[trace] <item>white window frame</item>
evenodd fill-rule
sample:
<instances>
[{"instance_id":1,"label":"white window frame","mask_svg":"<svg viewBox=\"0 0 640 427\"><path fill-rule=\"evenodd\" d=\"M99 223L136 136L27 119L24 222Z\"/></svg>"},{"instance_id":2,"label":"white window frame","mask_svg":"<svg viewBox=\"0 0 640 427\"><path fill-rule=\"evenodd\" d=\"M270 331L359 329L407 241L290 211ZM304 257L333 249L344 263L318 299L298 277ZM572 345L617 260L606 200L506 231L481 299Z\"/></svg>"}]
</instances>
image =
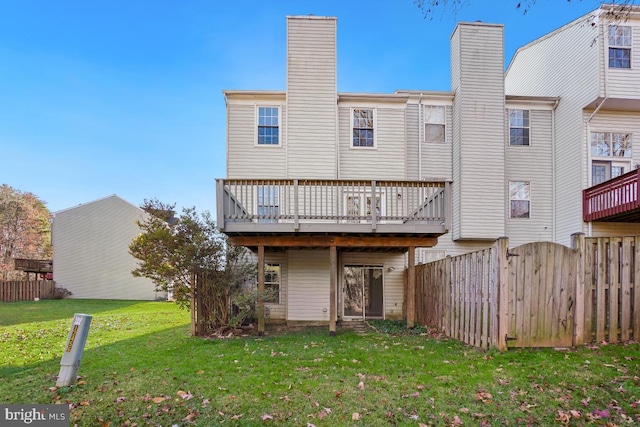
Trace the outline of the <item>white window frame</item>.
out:
<instances>
[{"instance_id":1,"label":"white window frame","mask_svg":"<svg viewBox=\"0 0 640 427\"><path fill-rule=\"evenodd\" d=\"M265 275L264 280L265 290L269 289L269 287L273 287L276 284L278 288L278 292L277 301L265 301L266 304L281 304L282 298L282 263L277 263L266 262L264 268L264 273ZM272 268L277 266L278 270L278 281L271 281L267 280L267 276L269 268Z\"/></svg>"},{"instance_id":2,"label":"white window frame","mask_svg":"<svg viewBox=\"0 0 640 427\"><path fill-rule=\"evenodd\" d=\"M508 144L511 147L526 147L531 146L531 110L527 109L517 108L510 108L506 111L508 112L509 132L508 139L509 137ZM527 138L527 144L511 144L511 129L522 129L526 130ZM522 113L522 125L518 124L512 124L512 112L518 112ZM520 115L516 118L520 120ZM523 136L523 143L524 141L524 134Z\"/></svg>"},{"instance_id":3,"label":"white window frame","mask_svg":"<svg viewBox=\"0 0 640 427\"><path fill-rule=\"evenodd\" d=\"M282 110L281 105L266 104L264 105L255 105L255 130L254 145L261 147L282 147ZM259 140L260 116L260 108L273 108L277 109L278 115L277 113L278 126L277 124L278 132L278 144L274 144L260 143Z\"/></svg>"},{"instance_id":4,"label":"white window frame","mask_svg":"<svg viewBox=\"0 0 640 427\"><path fill-rule=\"evenodd\" d=\"M527 220L531 219L532 215L531 190L531 182L523 180L509 180L507 192L508 196L508 219ZM515 201L524 201L528 202L528 211L526 217L513 216L513 210L511 204ZM512 198L512 184L521 184L521 183L527 186L528 193L528 197L522 198Z\"/></svg>"},{"instance_id":5,"label":"white window frame","mask_svg":"<svg viewBox=\"0 0 640 427\"><path fill-rule=\"evenodd\" d=\"M632 39L633 29L631 26L617 25L610 25L608 31L608 35L607 39L608 43L607 56L607 64L609 69L632 69L632 59L633 55L632 48L633 44ZM614 58L613 67L611 58L612 50L623 51L628 51L628 60L629 62L628 67L624 66L615 66L620 60L615 60ZM617 29L627 30L629 34L618 34Z\"/></svg>"},{"instance_id":6,"label":"white window frame","mask_svg":"<svg viewBox=\"0 0 640 427\"><path fill-rule=\"evenodd\" d=\"M446 134L447 130L446 121L447 113L446 106L442 105L432 104L424 104L422 114L423 112L423 143L431 143L442 144L446 143L447 139L447 135ZM443 130L442 134L443 138L441 141L437 140L427 140L427 125L433 125L442 126ZM442 117L442 121L427 121L427 109L435 108L442 109L443 112Z\"/></svg>"},{"instance_id":7,"label":"white window frame","mask_svg":"<svg viewBox=\"0 0 640 427\"><path fill-rule=\"evenodd\" d=\"M358 149L369 150L377 148L377 108L373 107L350 107L350 126L349 145L351 149ZM354 112L358 110L367 110L372 111L373 121L373 146L354 146Z\"/></svg>"},{"instance_id":8,"label":"white window frame","mask_svg":"<svg viewBox=\"0 0 640 427\"><path fill-rule=\"evenodd\" d=\"M377 223L383 223L380 218L386 216L386 192L379 193L373 195L371 191L345 191L343 203L345 216L353 215L354 214L348 211L351 206L349 198L358 197L357 216L368 216L372 213L370 209L372 200L376 199L380 199L380 211L376 214ZM353 219L347 218L345 222L350 223L361 223L362 219ZM369 221L365 221L365 223L369 223Z\"/></svg>"},{"instance_id":9,"label":"white window frame","mask_svg":"<svg viewBox=\"0 0 640 427\"><path fill-rule=\"evenodd\" d=\"M590 164L590 186L597 185L594 181L595 177L593 171L594 166L599 165L607 167L606 180L614 178L619 175L613 176L612 171L613 167L619 167L623 168L623 173L630 172L633 159L633 134L630 132L616 132L596 130L592 130L589 136ZM628 138L628 148L625 149L625 156L620 156L613 155L616 145L615 140L621 137ZM601 142L600 144L605 154L594 152L594 138Z\"/></svg>"}]
</instances>

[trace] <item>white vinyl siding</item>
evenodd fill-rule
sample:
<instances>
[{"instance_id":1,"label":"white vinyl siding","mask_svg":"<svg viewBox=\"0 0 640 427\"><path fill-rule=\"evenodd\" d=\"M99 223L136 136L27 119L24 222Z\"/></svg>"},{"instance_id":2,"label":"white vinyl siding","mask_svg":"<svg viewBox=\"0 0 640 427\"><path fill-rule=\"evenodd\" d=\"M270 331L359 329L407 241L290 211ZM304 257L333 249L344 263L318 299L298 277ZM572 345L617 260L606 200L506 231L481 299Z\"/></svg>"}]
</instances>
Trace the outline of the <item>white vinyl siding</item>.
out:
<instances>
[{"instance_id":1,"label":"white vinyl siding","mask_svg":"<svg viewBox=\"0 0 640 427\"><path fill-rule=\"evenodd\" d=\"M422 143L422 175L419 179L429 180L432 179L437 179L452 180L452 110L451 106L445 106L445 115L446 119L445 132L445 143Z\"/></svg>"},{"instance_id":2,"label":"white vinyl siding","mask_svg":"<svg viewBox=\"0 0 640 427\"><path fill-rule=\"evenodd\" d=\"M336 142L337 102L336 79L336 18L307 16L287 17L287 102L288 178L336 179Z\"/></svg>"},{"instance_id":3,"label":"white vinyl siding","mask_svg":"<svg viewBox=\"0 0 640 427\"><path fill-rule=\"evenodd\" d=\"M256 103L236 102L230 99L227 108L227 177L233 179L252 178L256 179L263 178L286 178L286 152L283 146L286 142L283 123L283 118L280 123L280 144L276 146L270 145L257 145L256 125L257 121L257 107ZM280 108L280 117L285 118L284 104Z\"/></svg>"},{"instance_id":4,"label":"white vinyl siding","mask_svg":"<svg viewBox=\"0 0 640 427\"><path fill-rule=\"evenodd\" d=\"M346 105L339 106L340 132L340 179L391 180L398 180L405 179L405 128L404 124L405 108L403 103L397 106L387 106L381 105L376 108L376 123L377 127L376 134L376 149L352 149L351 125L350 125L352 106Z\"/></svg>"},{"instance_id":5,"label":"white vinyl siding","mask_svg":"<svg viewBox=\"0 0 640 427\"><path fill-rule=\"evenodd\" d=\"M525 181L530 183L530 217L524 221L520 219L507 220L506 227L506 234L510 239L510 245L514 246L533 241L553 241L553 149L552 120L553 112L549 110L533 110L529 113L531 142L529 146L506 146L506 167L505 176L507 181Z\"/></svg>"},{"instance_id":6,"label":"white vinyl siding","mask_svg":"<svg viewBox=\"0 0 640 427\"><path fill-rule=\"evenodd\" d=\"M139 208L114 195L108 197L67 209L55 213L52 231L54 253L53 275L58 287L66 288L73 293L72 298L120 299L133 300L154 300L162 294L155 292L155 286L150 279L135 277L130 273L137 265L137 260L129 254L129 243L141 232L135 220L143 220L148 215Z\"/></svg>"},{"instance_id":7,"label":"white vinyl siding","mask_svg":"<svg viewBox=\"0 0 640 427\"><path fill-rule=\"evenodd\" d=\"M586 178L586 168L587 158L582 113L582 108L598 97L598 48L591 43L598 37L597 29L590 25L589 16L587 15L542 38L518 50L507 71L505 79L505 90L507 95L540 96L561 97L555 113L556 128L555 169L555 204L556 208L554 241L569 245L571 233L582 232L582 195L583 183Z\"/></svg>"},{"instance_id":8,"label":"white vinyl siding","mask_svg":"<svg viewBox=\"0 0 640 427\"><path fill-rule=\"evenodd\" d=\"M288 255L288 286L287 309L287 320L296 321L329 321L329 250L289 250Z\"/></svg>"},{"instance_id":9,"label":"white vinyl siding","mask_svg":"<svg viewBox=\"0 0 640 427\"><path fill-rule=\"evenodd\" d=\"M454 122L459 122L459 130L454 129L454 157L453 164L454 180L458 183L454 188L455 195L454 204L459 206L459 216L454 216L453 229L454 239L493 239L504 235L504 209L505 205L504 172L505 111L503 52L503 26L476 23L472 24L458 24L452 42L458 45L457 58L452 56L452 62L459 62L459 80L451 82L456 94L454 102Z\"/></svg>"}]
</instances>

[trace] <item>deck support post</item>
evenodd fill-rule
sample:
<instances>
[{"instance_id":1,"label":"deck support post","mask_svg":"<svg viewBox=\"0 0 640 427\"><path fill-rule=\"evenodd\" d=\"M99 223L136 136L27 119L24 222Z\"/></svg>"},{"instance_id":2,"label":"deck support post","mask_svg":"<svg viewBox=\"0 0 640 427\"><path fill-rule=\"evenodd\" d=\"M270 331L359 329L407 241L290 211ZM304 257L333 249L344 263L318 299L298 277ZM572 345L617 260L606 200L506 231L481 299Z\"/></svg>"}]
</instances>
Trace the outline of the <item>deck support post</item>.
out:
<instances>
[{"instance_id":1,"label":"deck support post","mask_svg":"<svg viewBox=\"0 0 640 427\"><path fill-rule=\"evenodd\" d=\"M256 310L258 326L258 335L263 337L265 329L264 302L265 281L264 262L264 246L260 245L258 248L258 298Z\"/></svg>"},{"instance_id":2,"label":"deck support post","mask_svg":"<svg viewBox=\"0 0 640 427\"><path fill-rule=\"evenodd\" d=\"M330 246L330 295L329 302L330 306L329 309L330 317L329 332L330 336L335 336L336 332L337 314L337 289L338 273L337 250L337 246Z\"/></svg>"},{"instance_id":3,"label":"deck support post","mask_svg":"<svg viewBox=\"0 0 640 427\"><path fill-rule=\"evenodd\" d=\"M408 248L408 260L407 283L407 290L406 301L407 299L406 318L407 328L413 328L415 325L415 295L416 291L415 280L415 247L412 246Z\"/></svg>"}]
</instances>

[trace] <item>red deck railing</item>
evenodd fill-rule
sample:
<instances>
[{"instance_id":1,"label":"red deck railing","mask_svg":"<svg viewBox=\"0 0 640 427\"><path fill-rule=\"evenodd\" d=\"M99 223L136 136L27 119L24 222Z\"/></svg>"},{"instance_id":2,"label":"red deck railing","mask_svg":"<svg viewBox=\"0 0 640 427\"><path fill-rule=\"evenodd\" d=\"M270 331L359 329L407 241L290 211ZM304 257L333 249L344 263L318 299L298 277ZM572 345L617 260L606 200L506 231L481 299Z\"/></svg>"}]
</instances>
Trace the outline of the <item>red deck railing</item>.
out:
<instances>
[{"instance_id":1,"label":"red deck railing","mask_svg":"<svg viewBox=\"0 0 640 427\"><path fill-rule=\"evenodd\" d=\"M631 213L640 208L640 198L639 193L640 187L638 183L640 179L640 169L636 169L618 177L604 182L595 186L583 190L583 221L588 222L602 220L613 217Z\"/></svg>"}]
</instances>

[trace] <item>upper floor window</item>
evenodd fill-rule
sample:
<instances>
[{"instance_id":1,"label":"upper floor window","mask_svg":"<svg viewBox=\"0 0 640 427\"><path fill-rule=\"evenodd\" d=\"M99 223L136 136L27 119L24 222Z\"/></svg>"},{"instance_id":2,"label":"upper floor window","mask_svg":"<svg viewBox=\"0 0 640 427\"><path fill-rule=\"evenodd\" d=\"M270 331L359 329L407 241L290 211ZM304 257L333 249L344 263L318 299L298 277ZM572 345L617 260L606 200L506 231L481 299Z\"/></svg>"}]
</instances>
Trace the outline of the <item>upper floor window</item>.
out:
<instances>
[{"instance_id":1,"label":"upper floor window","mask_svg":"<svg viewBox=\"0 0 640 427\"><path fill-rule=\"evenodd\" d=\"M424 105L424 142L431 143L445 143L446 118L446 110L444 106Z\"/></svg>"},{"instance_id":2,"label":"upper floor window","mask_svg":"<svg viewBox=\"0 0 640 427\"><path fill-rule=\"evenodd\" d=\"M509 145L514 146L526 146L530 145L529 111L520 109L509 109Z\"/></svg>"},{"instance_id":3,"label":"upper floor window","mask_svg":"<svg viewBox=\"0 0 640 427\"><path fill-rule=\"evenodd\" d=\"M631 135L626 133L600 132L591 132L591 155L595 157L631 157Z\"/></svg>"},{"instance_id":4,"label":"upper floor window","mask_svg":"<svg viewBox=\"0 0 640 427\"><path fill-rule=\"evenodd\" d=\"M265 223L273 223L278 222L280 209L280 202L279 187L272 185L259 185L257 188L257 208L258 222Z\"/></svg>"},{"instance_id":5,"label":"upper floor window","mask_svg":"<svg viewBox=\"0 0 640 427\"><path fill-rule=\"evenodd\" d=\"M608 43L609 45L609 68L631 68L631 38L632 28L629 26L620 26L614 25L609 27Z\"/></svg>"},{"instance_id":6,"label":"upper floor window","mask_svg":"<svg viewBox=\"0 0 640 427\"><path fill-rule=\"evenodd\" d=\"M525 181L509 181L509 197L510 205L509 218L530 218L530 183Z\"/></svg>"},{"instance_id":7,"label":"upper floor window","mask_svg":"<svg viewBox=\"0 0 640 427\"><path fill-rule=\"evenodd\" d=\"M632 153L631 134L625 133L603 132L591 132L591 154L592 158L591 167L591 184L596 185L621 175L630 170Z\"/></svg>"},{"instance_id":8,"label":"upper floor window","mask_svg":"<svg viewBox=\"0 0 640 427\"><path fill-rule=\"evenodd\" d=\"M259 106L257 109L257 145L279 145L280 141L279 134L279 107L273 107Z\"/></svg>"},{"instance_id":9,"label":"upper floor window","mask_svg":"<svg viewBox=\"0 0 640 427\"><path fill-rule=\"evenodd\" d=\"M352 147L375 147L375 119L374 115L375 111L374 109L360 109L354 108L352 111Z\"/></svg>"},{"instance_id":10,"label":"upper floor window","mask_svg":"<svg viewBox=\"0 0 640 427\"><path fill-rule=\"evenodd\" d=\"M264 276L265 290L268 292L264 299L264 302L271 303L280 303L281 275L281 268L280 264L274 263L266 263L264 271L265 278Z\"/></svg>"}]
</instances>

